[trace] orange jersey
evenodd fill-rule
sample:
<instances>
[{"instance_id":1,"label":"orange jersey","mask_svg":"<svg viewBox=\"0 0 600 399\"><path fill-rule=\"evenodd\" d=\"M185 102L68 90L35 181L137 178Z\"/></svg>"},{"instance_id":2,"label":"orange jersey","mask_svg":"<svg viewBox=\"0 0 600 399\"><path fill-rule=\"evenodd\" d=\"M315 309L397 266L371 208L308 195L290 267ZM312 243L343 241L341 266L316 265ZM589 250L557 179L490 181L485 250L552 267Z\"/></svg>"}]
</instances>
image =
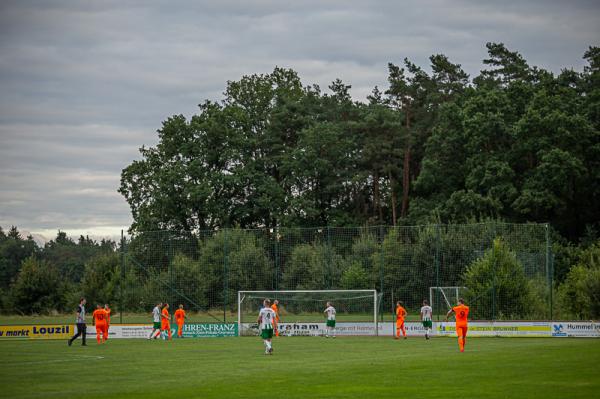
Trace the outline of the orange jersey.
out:
<instances>
[{"instance_id":1,"label":"orange jersey","mask_svg":"<svg viewBox=\"0 0 600 399\"><path fill-rule=\"evenodd\" d=\"M107 323L110 324L110 320L111 310L110 308L106 309L105 310L107 319Z\"/></svg>"},{"instance_id":2,"label":"orange jersey","mask_svg":"<svg viewBox=\"0 0 600 399\"><path fill-rule=\"evenodd\" d=\"M466 326L468 321L469 307L464 305L459 305L452 308L455 314L456 324L456 326Z\"/></svg>"},{"instance_id":3,"label":"orange jersey","mask_svg":"<svg viewBox=\"0 0 600 399\"><path fill-rule=\"evenodd\" d=\"M397 306L396 309L396 314L397 320L403 321L405 317L407 314L406 309L401 306Z\"/></svg>"},{"instance_id":4,"label":"orange jersey","mask_svg":"<svg viewBox=\"0 0 600 399\"><path fill-rule=\"evenodd\" d=\"M164 308L161 313L164 317L161 318L161 322L164 324L168 324L170 321L170 319L168 309Z\"/></svg>"},{"instance_id":5,"label":"orange jersey","mask_svg":"<svg viewBox=\"0 0 600 399\"><path fill-rule=\"evenodd\" d=\"M174 314L175 319L178 324L181 323L183 323L185 319L185 311L182 309L177 309Z\"/></svg>"},{"instance_id":6,"label":"orange jersey","mask_svg":"<svg viewBox=\"0 0 600 399\"><path fill-rule=\"evenodd\" d=\"M274 305L271 305L271 309L274 311L276 316L275 315L275 320L278 320L279 318L278 310L278 306L276 304L272 304Z\"/></svg>"},{"instance_id":7,"label":"orange jersey","mask_svg":"<svg viewBox=\"0 0 600 399\"><path fill-rule=\"evenodd\" d=\"M92 315L96 325L101 324L105 324L107 320L107 312L103 309L95 309Z\"/></svg>"}]
</instances>

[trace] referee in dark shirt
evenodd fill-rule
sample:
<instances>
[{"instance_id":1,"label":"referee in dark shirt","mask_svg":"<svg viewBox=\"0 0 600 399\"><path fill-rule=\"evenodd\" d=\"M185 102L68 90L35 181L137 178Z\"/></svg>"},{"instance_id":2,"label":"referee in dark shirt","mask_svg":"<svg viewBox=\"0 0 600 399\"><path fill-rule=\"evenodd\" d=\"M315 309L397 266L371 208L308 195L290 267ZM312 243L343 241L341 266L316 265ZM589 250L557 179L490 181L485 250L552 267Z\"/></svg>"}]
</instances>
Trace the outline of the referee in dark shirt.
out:
<instances>
[{"instance_id":1,"label":"referee in dark shirt","mask_svg":"<svg viewBox=\"0 0 600 399\"><path fill-rule=\"evenodd\" d=\"M77 314L76 319L76 324L77 330L76 334L69 339L68 345L71 346L73 342L77 337L82 336L82 346L86 346L86 334L85 313L85 309L86 299L81 297L80 303L77 308L76 313Z\"/></svg>"}]
</instances>

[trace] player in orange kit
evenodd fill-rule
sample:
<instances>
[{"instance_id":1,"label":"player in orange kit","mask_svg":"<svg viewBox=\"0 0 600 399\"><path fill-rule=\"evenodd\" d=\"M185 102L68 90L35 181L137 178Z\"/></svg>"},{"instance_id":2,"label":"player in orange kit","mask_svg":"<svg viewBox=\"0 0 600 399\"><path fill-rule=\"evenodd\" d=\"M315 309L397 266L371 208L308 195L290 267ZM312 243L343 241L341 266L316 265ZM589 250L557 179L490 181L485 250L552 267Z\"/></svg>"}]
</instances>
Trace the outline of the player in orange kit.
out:
<instances>
[{"instance_id":1,"label":"player in orange kit","mask_svg":"<svg viewBox=\"0 0 600 399\"><path fill-rule=\"evenodd\" d=\"M183 304L180 304L178 309L175 311L174 315L176 323L178 327L177 337L179 338L183 338L182 334L183 330L184 323L186 318L186 314L183 308Z\"/></svg>"},{"instance_id":2,"label":"player in orange kit","mask_svg":"<svg viewBox=\"0 0 600 399\"><path fill-rule=\"evenodd\" d=\"M167 332L168 338L170 341L172 338L171 334L170 321L170 316L168 311L169 307L169 303L165 303L161 313L161 330L163 333ZM163 334L163 339L165 339L164 335Z\"/></svg>"},{"instance_id":3,"label":"player in orange kit","mask_svg":"<svg viewBox=\"0 0 600 399\"><path fill-rule=\"evenodd\" d=\"M109 335L110 319L111 313L111 309L110 309L108 304L105 304L104 309L106 311L107 315L106 327L104 336L106 341L107 339L108 341Z\"/></svg>"},{"instance_id":4,"label":"player in orange kit","mask_svg":"<svg viewBox=\"0 0 600 399\"><path fill-rule=\"evenodd\" d=\"M402 332L404 339L407 339L406 333L405 326L404 324L407 313L404 307L403 308L403 303L402 301L398 301L396 305L396 334L395 339L399 339L400 335L400 331L403 331Z\"/></svg>"},{"instance_id":5,"label":"player in orange kit","mask_svg":"<svg viewBox=\"0 0 600 399\"><path fill-rule=\"evenodd\" d=\"M98 344L104 343L106 339L105 330L106 332L106 320L107 316L106 311L102 308L100 304L97 304L97 308L93 313L93 322L96 328L97 340Z\"/></svg>"},{"instance_id":6,"label":"player in orange kit","mask_svg":"<svg viewBox=\"0 0 600 399\"><path fill-rule=\"evenodd\" d=\"M278 304L279 304L278 300L274 300L273 304L271 305L271 309L275 312L275 316L273 321L273 325L274 331L275 336L279 336L278 326L280 318L279 317Z\"/></svg>"},{"instance_id":7,"label":"player in orange kit","mask_svg":"<svg viewBox=\"0 0 600 399\"><path fill-rule=\"evenodd\" d=\"M464 305L464 301L461 297L458 301L458 305L449 310L446 316L446 321L448 321L448 317L454 312L456 323L456 333L457 333L460 352L464 352L464 348L466 344L466 338L468 327L468 322L469 306Z\"/></svg>"}]
</instances>

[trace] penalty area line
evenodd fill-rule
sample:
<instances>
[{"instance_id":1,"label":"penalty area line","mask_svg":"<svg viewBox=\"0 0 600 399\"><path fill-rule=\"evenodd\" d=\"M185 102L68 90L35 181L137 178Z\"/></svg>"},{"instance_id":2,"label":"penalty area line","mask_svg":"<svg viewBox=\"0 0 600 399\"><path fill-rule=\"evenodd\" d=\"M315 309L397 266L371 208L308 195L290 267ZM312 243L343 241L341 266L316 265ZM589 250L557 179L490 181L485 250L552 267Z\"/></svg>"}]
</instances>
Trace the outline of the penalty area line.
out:
<instances>
[{"instance_id":1,"label":"penalty area line","mask_svg":"<svg viewBox=\"0 0 600 399\"><path fill-rule=\"evenodd\" d=\"M105 358L104 356L82 355L78 355L66 354L66 356L70 356L74 358L68 359L54 359L35 361L13 362L7 362L3 364L8 365L17 365L38 364L44 364L53 363L68 362L79 361L83 359L94 360L100 360Z\"/></svg>"}]
</instances>

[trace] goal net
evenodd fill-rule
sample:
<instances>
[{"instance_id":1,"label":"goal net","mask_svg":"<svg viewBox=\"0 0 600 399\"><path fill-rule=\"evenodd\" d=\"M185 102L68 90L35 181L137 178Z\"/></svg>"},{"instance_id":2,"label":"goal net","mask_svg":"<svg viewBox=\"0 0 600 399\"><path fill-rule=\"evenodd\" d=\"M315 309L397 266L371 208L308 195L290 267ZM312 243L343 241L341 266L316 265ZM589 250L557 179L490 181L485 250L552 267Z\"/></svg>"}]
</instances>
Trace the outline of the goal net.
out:
<instances>
[{"instance_id":1,"label":"goal net","mask_svg":"<svg viewBox=\"0 0 600 399\"><path fill-rule=\"evenodd\" d=\"M467 287L453 286L447 287L429 287L429 297L431 306L434 314L440 314L445 315L447 311L458 304L458 300L465 291Z\"/></svg>"},{"instance_id":2,"label":"goal net","mask_svg":"<svg viewBox=\"0 0 600 399\"><path fill-rule=\"evenodd\" d=\"M378 306L380 297L375 290L286 290L281 291L238 291L238 330L241 335L258 335L257 317L265 299L270 299L271 303L278 301L279 324L278 329L280 335L322 335L326 320L324 312L327 302L331 302L332 306L336 309L336 323L348 322L366 326L361 335L376 335L378 330L377 321Z\"/></svg>"}]
</instances>

